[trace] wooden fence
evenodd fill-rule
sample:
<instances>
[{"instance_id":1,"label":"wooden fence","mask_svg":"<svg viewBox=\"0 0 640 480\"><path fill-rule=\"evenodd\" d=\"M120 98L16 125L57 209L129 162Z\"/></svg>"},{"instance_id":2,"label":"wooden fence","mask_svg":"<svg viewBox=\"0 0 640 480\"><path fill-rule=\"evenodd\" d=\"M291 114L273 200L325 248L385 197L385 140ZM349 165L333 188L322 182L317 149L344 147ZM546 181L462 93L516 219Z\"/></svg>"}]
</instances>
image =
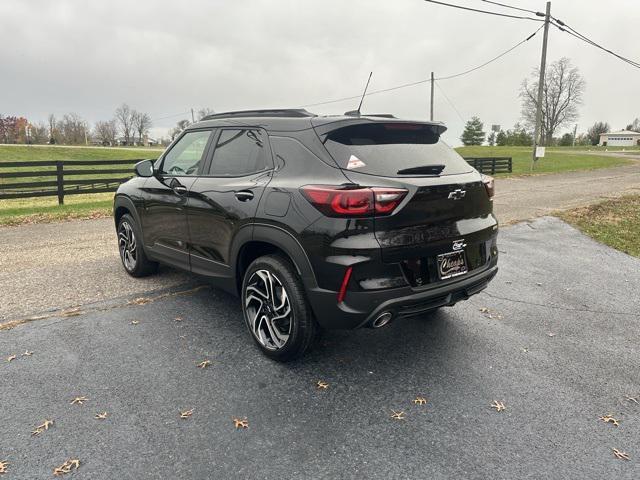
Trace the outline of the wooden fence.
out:
<instances>
[{"instance_id":1,"label":"wooden fence","mask_svg":"<svg viewBox=\"0 0 640 480\"><path fill-rule=\"evenodd\" d=\"M64 196L69 195L110 192L115 191L119 185L134 176L133 167L140 159L134 160L81 160L59 161L5 162L0 162L0 200L5 199L57 196L59 205L64 204ZM512 157L496 157L494 158L466 158L464 159L481 173L491 174L512 172ZM94 168L99 167L122 166L122 168ZM41 169L34 169L34 167L44 167ZM41 177L48 178L42 182Z\"/></svg>"},{"instance_id":2,"label":"wooden fence","mask_svg":"<svg viewBox=\"0 0 640 480\"><path fill-rule=\"evenodd\" d=\"M512 173L512 157L489 157L485 158L465 157L465 160L477 170L481 173L493 175L497 173Z\"/></svg>"},{"instance_id":3,"label":"wooden fence","mask_svg":"<svg viewBox=\"0 0 640 480\"><path fill-rule=\"evenodd\" d=\"M6 199L57 196L59 205L64 204L64 196L69 195L110 192L115 191L119 185L134 176L133 166L139 159L131 160L81 160L59 161L5 162L0 162L0 200ZM110 166L123 167L121 168L94 168ZM33 167L44 167L37 170Z\"/></svg>"}]
</instances>

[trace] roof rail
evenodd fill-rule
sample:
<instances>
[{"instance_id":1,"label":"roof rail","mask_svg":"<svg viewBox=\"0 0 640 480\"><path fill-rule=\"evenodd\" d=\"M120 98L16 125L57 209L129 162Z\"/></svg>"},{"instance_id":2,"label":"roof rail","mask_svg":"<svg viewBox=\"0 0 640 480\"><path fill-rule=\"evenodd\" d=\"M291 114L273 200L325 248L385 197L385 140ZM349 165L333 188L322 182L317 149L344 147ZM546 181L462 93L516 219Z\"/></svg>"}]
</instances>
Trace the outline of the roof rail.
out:
<instances>
[{"instance_id":1,"label":"roof rail","mask_svg":"<svg viewBox=\"0 0 640 480\"><path fill-rule=\"evenodd\" d=\"M289 118L293 117L300 118L317 116L305 109L264 109L262 110L254 110L236 111L212 114L202 118L202 120L207 120L225 118L250 117L280 117Z\"/></svg>"}]
</instances>

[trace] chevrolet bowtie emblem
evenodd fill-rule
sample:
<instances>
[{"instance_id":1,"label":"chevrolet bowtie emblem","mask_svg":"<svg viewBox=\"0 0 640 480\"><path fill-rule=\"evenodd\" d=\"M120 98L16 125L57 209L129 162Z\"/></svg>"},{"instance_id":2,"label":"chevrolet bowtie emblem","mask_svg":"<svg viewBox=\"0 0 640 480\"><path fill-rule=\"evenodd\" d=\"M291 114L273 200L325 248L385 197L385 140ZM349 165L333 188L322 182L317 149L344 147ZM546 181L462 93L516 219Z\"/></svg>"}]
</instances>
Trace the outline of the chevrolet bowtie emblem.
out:
<instances>
[{"instance_id":1,"label":"chevrolet bowtie emblem","mask_svg":"<svg viewBox=\"0 0 640 480\"><path fill-rule=\"evenodd\" d=\"M461 189L457 189L449 193L448 198L448 199L457 200L464 198L466 194L466 191Z\"/></svg>"}]
</instances>

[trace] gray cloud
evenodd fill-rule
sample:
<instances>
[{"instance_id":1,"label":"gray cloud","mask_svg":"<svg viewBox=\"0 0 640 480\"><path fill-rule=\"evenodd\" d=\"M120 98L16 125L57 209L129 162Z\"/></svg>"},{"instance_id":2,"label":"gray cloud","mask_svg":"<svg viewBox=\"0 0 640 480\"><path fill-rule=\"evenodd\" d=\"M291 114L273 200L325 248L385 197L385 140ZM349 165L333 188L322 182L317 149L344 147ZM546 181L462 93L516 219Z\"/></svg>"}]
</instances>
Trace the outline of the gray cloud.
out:
<instances>
[{"instance_id":1,"label":"gray cloud","mask_svg":"<svg viewBox=\"0 0 640 480\"><path fill-rule=\"evenodd\" d=\"M441 77L481 64L529 35L538 27L538 23L497 18L455 10L417 0L310 0L144 1L1 0L0 5L0 79L0 112L24 115L33 120L44 119L48 113L77 112L91 122L109 117L122 101L151 114L157 133L163 133L181 117L162 118L206 105L220 111L245 108L296 106L357 94L363 87L369 71L375 71L370 89L379 89L427 78L432 69ZM554 29L550 36L549 59L569 56L588 81L579 127L582 131L596 120L608 120L614 128L621 128L640 114L639 71ZM439 83L464 119L477 114L487 125L497 123L510 128L519 118L520 106L517 94L521 80L539 63L541 34L491 66L463 77ZM555 0L552 13L600 43L638 60L637 26L640 22L639 0L618 0L605 5L595 0ZM427 118L429 88L427 84L369 97L365 102L365 111L390 112L410 118ZM457 144L463 123L440 91L436 90L436 118L448 124L447 140ZM352 101L311 108L318 113L341 113L358 105ZM512 4L543 10L544 2L511 0ZM461 4L483 8L490 7L476 0L456 0Z\"/></svg>"}]
</instances>

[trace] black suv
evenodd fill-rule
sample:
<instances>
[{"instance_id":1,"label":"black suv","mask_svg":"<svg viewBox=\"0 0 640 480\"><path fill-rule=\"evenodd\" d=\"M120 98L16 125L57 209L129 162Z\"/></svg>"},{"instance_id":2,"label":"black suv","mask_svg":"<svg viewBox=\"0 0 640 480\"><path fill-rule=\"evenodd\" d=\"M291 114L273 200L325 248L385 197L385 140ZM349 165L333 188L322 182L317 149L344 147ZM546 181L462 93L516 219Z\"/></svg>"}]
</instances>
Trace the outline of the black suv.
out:
<instances>
[{"instance_id":1,"label":"black suv","mask_svg":"<svg viewBox=\"0 0 640 480\"><path fill-rule=\"evenodd\" d=\"M127 272L136 278L155 272L158 262L206 276L217 285L240 296L245 322L259 348L272 359L288 360L302 355L314 340L319 328L342 329L383 326L397 317L420 314L461 301L485 288L497 271L497 222L492 212L493 179L480 174L439 138L446 128L442 123L400 120L390 115L317 116L304 110L260 110L211 115L188 127L156 161L147 160L136 164L136 177L121 185L115 196L114 213L122 262Z\"/></svg>"}]
</instances>

